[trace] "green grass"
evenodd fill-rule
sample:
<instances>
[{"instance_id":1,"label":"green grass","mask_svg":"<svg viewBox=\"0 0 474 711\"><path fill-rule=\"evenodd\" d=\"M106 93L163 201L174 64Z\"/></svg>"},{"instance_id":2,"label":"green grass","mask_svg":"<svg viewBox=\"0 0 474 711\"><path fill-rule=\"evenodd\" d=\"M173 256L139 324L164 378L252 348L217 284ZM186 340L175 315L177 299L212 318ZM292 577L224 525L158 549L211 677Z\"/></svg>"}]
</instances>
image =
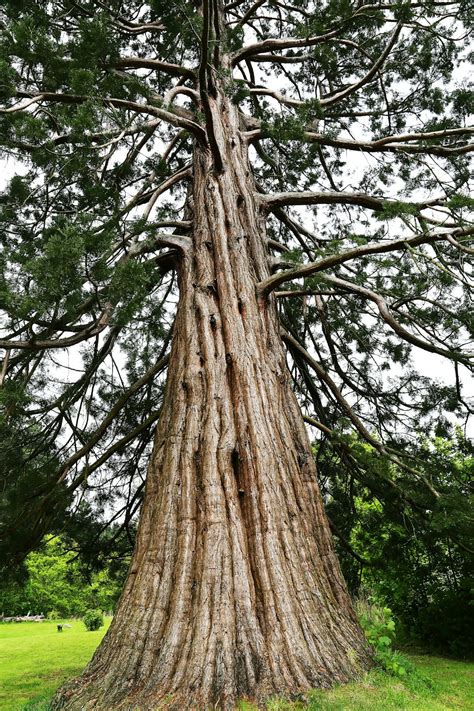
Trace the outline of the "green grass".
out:
<instances>
[{"instance_id":1,"label":"green grass","mask_svg":"<svg viewBox=\"0 0 474 711\"><path fill-rule=\"evenodd\" d=\"M268 711L388 711L396 709L406 711L474 711L474 664L445 658L425 655L409 655L416 668L416 674L406 677L403 681L376 669L367 674L360 681L336 687L329 691L313 691L305 701L290 703L277 699L270 701L267 706ZM252 704L242 702L240 711L257 711Z\"/></svg>"},{"instance_id":2,"label":"green grass","mask_svg":"<svg viewBox=\"0 0 474 711\"><path fill-rule=\"evenodd\" d=\"M466 711L474 709L474 665L438 657L418 657L411 657L421 675L403 681L379 671L372 671L359 682L337 687L330 691L316 691L310 694L307 702L291 704L276 700L268 704L268 711L387 711L396 709L406 711ZM243 707L242 711L253 711L252 706Z\"/></svg>"},{"instance_id":3,"label":"green grass","mask_svg":"<svg viewBox=\"0 0 474 711\"><path fill-rule=\"evenodd\" d=\"M0 711L46 711L50 698L63 681L80 673L104 634L107 626L96 632L87 632L81 621L71 620L72 627L58 634L55 622L8 624L0 625ZM382 672L375 670L366 675L361 681L334 688L330 691L317 691L312 693L305 702L290 703L275 699L267 704L268 711L388 711L395 709L406 711L474 711L474 664L427 655L409 654L419 673L402 680L388 676ZM241 711L255 711L253 704L241 702Z\"/></svg>"},{"instance_id":4,"label":"green grass","mask_svg":"<svg viewBox=\"0 0 474 711\"><path fill-rule=\"evenodd\" d=\"M79 674L90 659L110 623L108 618L104 627L95 632L88 632L81 620L62 620L71 625L71 629L65 629L59 634L57 630L57 622L46 621L39 623L29 622L0 624L0 711L18 711L28 708L42 708L32 702L51 698L55 690L67 679Z\"/></svg>"}]
</instances>

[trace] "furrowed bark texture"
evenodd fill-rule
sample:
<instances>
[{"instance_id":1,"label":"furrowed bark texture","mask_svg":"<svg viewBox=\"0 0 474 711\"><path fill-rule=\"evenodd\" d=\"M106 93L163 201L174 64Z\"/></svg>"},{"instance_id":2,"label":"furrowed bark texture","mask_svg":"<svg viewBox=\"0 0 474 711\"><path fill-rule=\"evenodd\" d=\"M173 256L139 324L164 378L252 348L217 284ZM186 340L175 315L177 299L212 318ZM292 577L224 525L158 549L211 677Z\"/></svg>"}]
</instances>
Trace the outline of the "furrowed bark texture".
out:
<instances>
[{"instance_id":1,"label":"furrowed bark texture","mask_svg":"<svg viewBox=\"0 0 474 711\"><path fill-rule=\"evenodd\" d=\"M209 150L196 149L193 199L194 221L193 247L183 259L180 271L180 296L165 399L149 469L145 499L130 573L111 629L82 677L60 691L54 708L81 709L234 709L240 697L259 701L274 694L288 695L350 679L371 664L362 633L356 622L335 554L316 479L315 465L299 407L290 385L274 302L258 303L254 285L269 276L264 217L257 203L245 146L239 135L237 111L222 97L213 105L214 133L226 169L216 174Z\"/></svg>"}]
</instances>

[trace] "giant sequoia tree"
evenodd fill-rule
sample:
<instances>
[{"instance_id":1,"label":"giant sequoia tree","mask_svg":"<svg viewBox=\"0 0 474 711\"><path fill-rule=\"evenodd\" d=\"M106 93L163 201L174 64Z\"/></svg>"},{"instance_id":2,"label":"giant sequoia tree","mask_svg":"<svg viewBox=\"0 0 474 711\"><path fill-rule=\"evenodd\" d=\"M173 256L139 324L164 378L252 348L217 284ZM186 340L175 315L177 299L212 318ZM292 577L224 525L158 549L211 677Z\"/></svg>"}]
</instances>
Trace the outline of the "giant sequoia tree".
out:
<instances>
[{"instance_id":1,"label":"giant sequoia tree","mask_svg":"<svg viewBox=\"0 0 474 711\"><path fill-rule=\"evenodd\" d=\"M425 515L444 506L443 492L409 450L411 429L428 426L441 409L470 411L462 390L472 359L468 344L473 335L469 298L472 224L469 220L470 94L466 86L468 2L435 1L370 3L337 0L177 1L6 0L1 9L2 143L11 175L1 199L2 488L1 518L2 552L18 560L48 532L66 524L89 496L127 531L143 503L132 563L113 625L84 675L58 694L57 708L233 709L240 696L259 700L274 693L290 695L351 678L371 663L337 564L319 489L305 419L355 476L362 468L350 446L351 430L385 461L375 485ZM412 367L411 349L437 354L453 369L453 385L437 385Z\"/></svg>"}]
</instances>

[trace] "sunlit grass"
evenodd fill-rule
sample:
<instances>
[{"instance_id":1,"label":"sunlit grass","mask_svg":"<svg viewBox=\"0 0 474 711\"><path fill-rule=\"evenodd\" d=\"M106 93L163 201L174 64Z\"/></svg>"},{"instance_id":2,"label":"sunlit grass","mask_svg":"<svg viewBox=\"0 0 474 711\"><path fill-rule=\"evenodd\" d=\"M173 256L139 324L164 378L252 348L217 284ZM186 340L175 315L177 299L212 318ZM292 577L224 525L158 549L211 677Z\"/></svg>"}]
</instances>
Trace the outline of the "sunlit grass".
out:
<instances>
[{"instance_id":1,"label":"sunlit grass","mask_svg":"<svg viewBox=\"0 0 474 711\"><path fill-rule=\"evenodd\" d=\"M81 620L63 620L72 628L57 632L57 622L21 623L0 624L0 711L18 711L25 708L25 704L34 699L50 698L58 687L66 680L80 673L89 660L109 625L111 619L107 619L104 627L95 632L88 632Z\"/></svg>"}]
</instances>

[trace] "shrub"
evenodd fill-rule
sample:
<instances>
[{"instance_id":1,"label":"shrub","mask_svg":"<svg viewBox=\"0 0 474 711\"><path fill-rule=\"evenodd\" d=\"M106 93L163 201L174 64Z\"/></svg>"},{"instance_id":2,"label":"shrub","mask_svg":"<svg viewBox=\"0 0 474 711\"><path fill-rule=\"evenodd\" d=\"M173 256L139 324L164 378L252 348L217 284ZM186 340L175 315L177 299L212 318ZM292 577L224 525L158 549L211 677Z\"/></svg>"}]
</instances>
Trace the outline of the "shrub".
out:
<instances>
[{"instance_id":1,"label":"shrub","mask_svg":"<svg viewBox=\"0 0 474 711\"><path fill-rule=\"evenodd\" d=\"M387 607L383 607L372 602L370 598L362 597L356 601L356 611L368 642L374 650L374 657L378 664L387 672L395 676L402 677L414 672L414 668L410 661L402 654L392 648L395 638L395 623L393 619L391 610Z\"/></svg>"},{"instance_id":2,"label":"shrub","mask_svg":"<svg viewBox=\"0 0 474 711\"><path fill-rule=\"evenodd\" d=\"M104 618L102 612L98 610L91 610L86 611L83 617L83 621L88 631L94 631L99 629L104 623Z\"/></svg>"}]
</instances>

